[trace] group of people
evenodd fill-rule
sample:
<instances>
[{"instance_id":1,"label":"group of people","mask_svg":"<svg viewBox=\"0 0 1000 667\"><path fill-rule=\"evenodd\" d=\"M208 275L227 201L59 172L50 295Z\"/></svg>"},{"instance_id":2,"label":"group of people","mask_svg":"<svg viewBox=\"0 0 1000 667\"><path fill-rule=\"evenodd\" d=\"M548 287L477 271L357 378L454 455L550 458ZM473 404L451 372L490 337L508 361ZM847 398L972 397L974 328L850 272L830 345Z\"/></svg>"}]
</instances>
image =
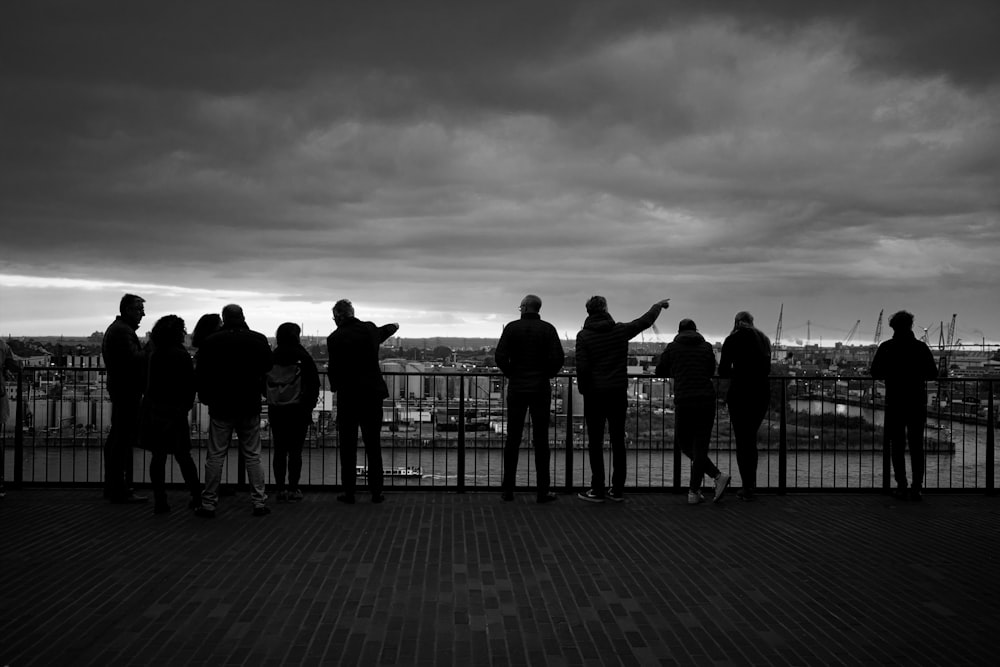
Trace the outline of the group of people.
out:
<instances>
[{"instance_id":1,"label":"group of people","mask_svg":"<svg viewBox=\"0 0 1000 667\"><path fill-rule=\"evenodd\" d=\"M147 502L132 489L132 448L136 443L152 452L149 472L156 514L170 511L165 484L166 458L174 455L190 495L189 507L200 517L214 518L218 505L221 476L230 442L235 432L245 463L254 517L269 514L259 448L262 397L266 398L272 432L274 480L278 502L300 501L301 451L320 391L319 369L300 341L300 326L287 321L278 327L273 351L264 335L249 328L240 305L232 304L199 320L192 334L193 359L185 347L185 322L172 314L157 320L145 349L135 333L145 313L143 298L127 293L120 302L120 314L106 331L102 346L112 407L111 426L105 447L105 497L113 503ZM755 500L757 471L757 433L769 408L771 345L748 311L740 311L723 345L718 366L713 348L690 318L680 320L675 338L666 345L655 370L656 376L674 379L675 441L691 462L688 504L706 502L702 490L706 474L713 482L711 501L719 502L732 479L708 457L717 399L713 376L730 379L726 399L731 420L742 487L736 496L745 501ZM588 503L623 502L627 476L625 444L628 342L653 325L670 300L658 300L640 318L616 323L603 296L592 296L586 303L587 317L576 339L576 374L583 399L592 483L577 496ZM390 395L379 366L378 347L400 328L395 322L381 326L359 320L349 299L337 301L332 310L336 328L327 339L329 388L336 393L341 475L340 503L356 503L358 433L360 429L368 464L368 488L373 503L384 502L381 447L382 403ZM501 500L513 501L519 452L527 415L531 417L539 504L558 499L550 490L549 443L551 380L563 369L564 353L555 327L540 318L542 299L531 293L520 301L520 318L506 324L495 351L496 364L507 379L507 420ZM913 315L901 310L890 319L894 337L879 347L872 365L872 376L886 380L888 428L899 497L919 500L923 468L923 382L937 375L928 347L912 335ZM192 458L188 415L197 396L208 408L210 422L203 486ZM611 445L611 478L608 486L602 450L606 427ZM908 441L912 459L913 483L908 489L904 453Z\"/></svg>"},{"instance_id":2,"label":"group of people","mask_svg":"<svg viewBox=\"0 0 1000 667\"><path fill-rule=\"evenodd\" d=\"M148 346L141 346L136 331L145 314L143 297L127 293L120 302L120 313L106 331L102 345L112 406L111 425L105 447L105 497L113 503L143 503L149 498L135 494L132 485L132 449L137 445L151 451L149 475L154 497L154 514L170 512L165 482L166 461L171 454L177 462L190 496L189 506L199 517L214 518L218 507L223 466L234 432L244 459L254 517L269 515L260 452L261 397L267 401L273 447L273 469L278 503L302 500L300 486L303 442L321 389L317 366L300 341L300 326L287 321L278 327L273 351L264 335L249 328L240 305L226 305L220 314L207 314L200 318L190 338L196 353L192 359L185 346L185 321L174 314L161 317L152 328ZM378 365L378 346L399 329L397 323L380 327L356 319L351 301L341 300L332 307L337 329L328 337L330 386L337 393L342 465L342 502L355 503L357 431L360 426L372 472L368 480L373 502L383 502L379 434L382 421L381 402L389 395ZM188 418L196 396L208 407L210 421L203 486L192 457Z\"/></svg>"}]
</instances>

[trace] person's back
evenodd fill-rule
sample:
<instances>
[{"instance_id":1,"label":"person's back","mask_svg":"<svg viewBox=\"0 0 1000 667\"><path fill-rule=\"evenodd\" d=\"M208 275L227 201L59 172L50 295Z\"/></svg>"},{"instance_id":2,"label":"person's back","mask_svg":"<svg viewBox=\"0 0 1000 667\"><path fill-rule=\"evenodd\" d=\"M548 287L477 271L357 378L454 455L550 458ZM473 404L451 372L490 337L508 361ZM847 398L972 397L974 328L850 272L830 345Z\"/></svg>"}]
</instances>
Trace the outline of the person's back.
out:
<instances>
[{"instance_id":1,"label":"person's back","mask_svg":"<svg viewBox=\"0 0 1000 667\"><path fill-rule=\"evenodd\" d=\"M697 330L683 330L676 335L673 341L667 344L656 369L656 376L675 378L674 391L675 403L711 402L716 398L715 388L712 380L716 366L714 349Z\"/></svg>"},{"instance_id":2,"label":"person's back","mask_svg":"<svg viewBox=\"0 0 1000 667\"><path fill-rule=\"evenodd\" d=\"M659 313L664 306L657 302L646 313L631 322L623 323L616 322L605 309L588 314L582 329L578 332L576 341L577 369L581 392L585 393L590 390L601 391L625 390L627 386L627 362L629 341L654 323Z\"/></svg>"},{"instance_id":3,"label":"person's back","mask_svg":"<svg viewBox=\"0 0 1000 667\"><path fill-rule=\"evenodd\" d=\"M885 380L887 405L903 407L914 406L922 406L926 404L925 382L937 378L938 371L929 348L923 341L918 340L910 330L894 331L893 337L880 345L873 360L870 371L873 378Z\"/></svg>"},{"instance_id":4,"label":"person's back","mask_svg":"<svg viewBox=\"0 0 1000 667\"><path fill-rule=\"evenodd\" d=\"M495 352L495 360L497 365L509 380L509 391L538 391L546 388L550 379L556 375L562 367L564 360L564 354L556 330L551 324L540 319L540 315L528 313L506 325Z\"/></svg>"},{"instance_id":5,"label":"person's back","mask_svg":"<svg viewBox=\"0 0 1000 667\"><path fill-rule=\"evenodd\" d=\"M209 406L210 413L214 416L231 417L252 415L260 412L264 375L272 366L270 346L264 334L249 329L245 324L226 323L221 330L208 337L199 351L198 377L201 400Z\"/></svg>"},{"instance_id":6,"label":"person's back","mask_svg":"<svg viewBox=\"0 0 1000 667\"><path fill-rule=\"evenodd\" d=\"M388 390L382 376L378 361L378 348L392 333L384 331L371 322L363 322L354 317L350 317L338 326L329 336L327 340L329 355L328 375L330 380L331 390L338 393L338 400L347 397L370 398L388 398Z\"/></svg>"},{"instance_id":7,"label":"person's back","mask_svg":"<svg viewBox=\"0 0 1000 667\"><path fill-rule=\"evenodd\" d=\"M719 377L730 378L730 390L737 392L744 390L759 390L761 386L767 387L770 370L770 342L766 335L752 327L740 327L734 331L724 340L719 367Z\"/></svg>"}]
</instances>

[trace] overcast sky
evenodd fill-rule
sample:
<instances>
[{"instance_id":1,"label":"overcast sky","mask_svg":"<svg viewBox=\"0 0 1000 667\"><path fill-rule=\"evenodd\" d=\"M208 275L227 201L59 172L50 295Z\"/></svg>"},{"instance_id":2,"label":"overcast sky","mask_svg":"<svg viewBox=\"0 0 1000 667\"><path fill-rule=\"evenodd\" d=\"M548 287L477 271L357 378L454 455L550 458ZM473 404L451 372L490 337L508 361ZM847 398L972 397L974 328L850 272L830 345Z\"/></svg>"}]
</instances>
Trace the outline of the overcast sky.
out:
<instances>
[{"instance_id":1,"label":"overcast sky","mask_svg":"<svg viewBox=\"0 0 1000 667\"><path fill-rule=\"evenodd\" d=\"M175 2L18 2L5 5L0 35L0 334L86 334L107 327L125 290L147 298L144 332L163 314L179 313L190 321L233 301L244 305L250 326L271 335L282 320L301 322L307 334L329 333L333 300L351 298L361 319L401 322L400 336L498 336L526 292L542 296L542 315L572 339L582 323L587 296L604 294L616 319L634 319L660 297L673 300L656 325L663 341L689 316L710 339L726 335L736 310L749 309L772 339L784 303L784 342L812 340L842 340L860 318L856 341L871 341L879 311L911 310L936 343L938 325L956 313L962 341L1000 340L1000 64L1000 2L665 2Z\"/></svg>"}]
</instances>

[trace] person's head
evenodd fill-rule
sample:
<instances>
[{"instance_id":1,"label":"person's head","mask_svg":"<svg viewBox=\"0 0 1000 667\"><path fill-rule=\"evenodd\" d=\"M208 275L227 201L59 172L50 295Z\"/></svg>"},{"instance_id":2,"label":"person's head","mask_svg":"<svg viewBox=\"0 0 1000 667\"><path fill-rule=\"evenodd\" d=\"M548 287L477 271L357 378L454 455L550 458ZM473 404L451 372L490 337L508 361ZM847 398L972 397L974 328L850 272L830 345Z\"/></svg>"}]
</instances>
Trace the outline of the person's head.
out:
<instances>
[{"instance_id":1,"label":"person's head","mask_svg":"<svg viewBox=\"0 0 1000 667\"><path fill-rule=\"evenodd\" d=\"M144 300L142 297L128 293L121 298L119 307L121 318L137 328L144 315Z\"/></svg>"},{"instance_id":2,"label":"person's head","mask_svg":"<svg viewBox=\"0 0 1000 667\"><path fill-rule=\"evenodd\" d=\"M284 322L277 328L275 337L277 346L295 346L300 344L300 338L301 328L296 324L292 322Z\"/></svg>"},{"instance_id":3,"label":"person's head","mask_svg":"<svg viewBox=\"0 0 1000 667\"><path fill-rule=\"evenodd\" d=\"M200 347L204 342L206 338L220 329L222 325L222 319L220 315L216 313L208 313L200 317L195 326L192 335L191 345L195 347Z\"/></svg>"},{"instance_id":4,"label":"person's head","mask_svg":"<svg viewBox=\"0 0 1000 667\"><path fill-rule=\"evenodd\" d=\"M347 299L339 299L334 305L332 309L333 317L336 324L340 324L350 318L354 317L355 313L353 305L351 301Z\"/></svg>"},{"instance_id":5,"label":"person's head","mask_svg":"<svg viewBox=\"0 0 1000 667\"><path fill-rule=\"evenodd\" d=\"M151 340L155 346L161 347L175 345L179 345L183 346L186 333L185 324L183 319L176 315L171 314L160 318L154 325L151 331L150 336Z\"/></svg>"},{"instance_id":6,"label":"person's head","mask_svg":"<svg viewBox=\"0 0 1000 667\"><path fill-rule=\"evenodd\" d=\"M903 332L912 330L914 319L914 315L908 311L902 310L893 314L889 320L889 325L895 332Z\"/></svg>"},{"instance_id":7,"label":"person's head","mask_svg":"<svg viewBox=\"0 0 1000 667\"><path fill-rule=\"evenodd\" d=\"M607 299L602 296L596 295L589 298L586 303L586 308L588 315L600 314L601 313L608 313Z\"/></svg>"},{"instance_id":8,"label":"person's head","mask_svg":"<svg viewBox=\"0 0 1000 667\"><path fill-rule=\"evenodd\" d=\"M740 311L735 315L734 322L734 326L733 330L734 332L742 328L754 328L754 319L751 313L747 311Z\"/></svg>"},{"instance_id":9,"label":"person's head","mask_svg":"<svg viewBox=\"0 0 1000 667\"><path fill-rule=\"evenodd\" d=\"M243 309L238 304L227 304L222 310L222 322L223 326L227 326L242 325L246 323Z\"/></svg>"},{"instance_id":10,"label":"person's head","mask_svg":"<svg viewBox=\"0 0 1000 667\"><path fill-rule=\"evenodd\" d=\"M697 331L697 327L695 322L689 318L685 318L679 321L678 330L679 333L689 331Z\"/></svg>"},{"instance_id":11,"label":"person's head","mask_svg":"<svg viewBox=\"0 0 1000 667\"><path fill-rule=\"evenodd\" d=\"M527 294L521 301L519 308L522 313L530 313L535 314L539 313L542 305L541 298L533 294Z\"/></svg>"}]
</instances>

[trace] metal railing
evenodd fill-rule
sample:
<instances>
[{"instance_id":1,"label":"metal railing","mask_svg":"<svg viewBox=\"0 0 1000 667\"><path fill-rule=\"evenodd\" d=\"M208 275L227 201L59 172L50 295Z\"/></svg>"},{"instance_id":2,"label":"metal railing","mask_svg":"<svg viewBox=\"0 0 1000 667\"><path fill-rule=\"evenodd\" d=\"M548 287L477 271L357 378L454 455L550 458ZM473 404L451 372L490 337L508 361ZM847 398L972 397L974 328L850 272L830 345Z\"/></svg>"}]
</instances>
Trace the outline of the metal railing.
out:
<instances>
[{"instance_id":1,"label":"metal railing","mask_svg":"<svg viewBox=\"0 0 1000 667\"><path fill-rule=\"evenodd\" d=\"M882 384L866 377L810 377L772 376L770 409L758 433L758 488L778 492L812 490L847 491L889 489L892 479L881 406ZM456 491L498 489L502 475L506 420L506 381L501 374L480 372L386 373L391 396L384 404L383 457L387 486ZM111 414L103 368L23 368L11 390L16 417L0 434L0 473L10 487L25 484L99 485L103 476L103 449ZM950 378L928 383L928 425L925 437L925 489L994 492L997 469L994 440L997 417L997 379ZM638 491L676 491L686 488L690 469L688 460L674 445L671 382L643 374L629 376L627 433L628 489ZM557 489L584 488L589 482L588 438L584 424L584 403L571 374L561 374L553 380L549 435L552 484ZM341 482L334 395L323 388L303 452L302 485L309 487L335 487ZM725 396L725 381L716 380L719 397L710 455L721 469L733 475L733 485L741 485ZM209 420L206 406L196 404L190 415L195 461L203 466ZM517 478L519 488L534 486L535 466L529 421L523 434ZM262 457L270 483L270 433L265 405L262 415ZM134 478L139 484L148 481L148 451L135 449ZM243 470L237 456L229 456L224 476L228 482L243 482ZM171 461L167 481L180 482L180 474ZM603 444L606 472L611 473L609 445ZM364 452L359 451L359 466L365 467Z\"/></svg>"}]
</instances>

